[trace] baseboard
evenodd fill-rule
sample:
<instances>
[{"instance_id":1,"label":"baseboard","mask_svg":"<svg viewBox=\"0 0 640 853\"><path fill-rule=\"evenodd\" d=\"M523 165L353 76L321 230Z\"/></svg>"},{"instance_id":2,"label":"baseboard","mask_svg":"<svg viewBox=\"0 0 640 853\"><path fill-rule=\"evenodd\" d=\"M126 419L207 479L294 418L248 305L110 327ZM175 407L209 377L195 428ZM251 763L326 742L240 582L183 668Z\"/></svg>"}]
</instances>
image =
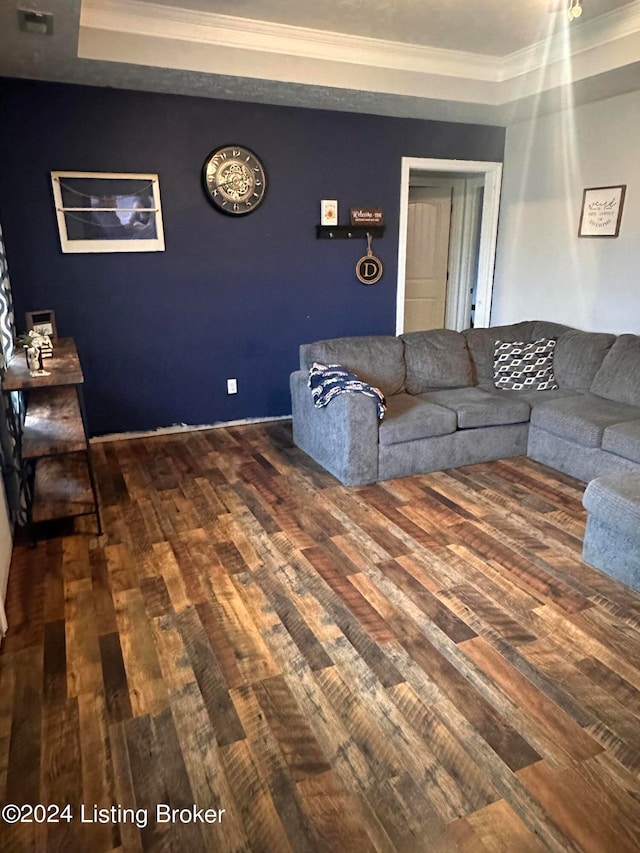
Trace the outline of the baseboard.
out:
<instances>
[{"instance_id":1,"label":"baseboard","mask_svg":"<svg viewBox=\"0 0 640 853\"><path fill-rule=\"evenodd\" d=\"M95 444L115 441L149 437L222 428L278 421L291 419L291 415L260 418L250 418L224 422L216 422L212 424L196 425L178 424L153 430L110 434L91 438L90 443Z\"/></svg>"}]
</instances>

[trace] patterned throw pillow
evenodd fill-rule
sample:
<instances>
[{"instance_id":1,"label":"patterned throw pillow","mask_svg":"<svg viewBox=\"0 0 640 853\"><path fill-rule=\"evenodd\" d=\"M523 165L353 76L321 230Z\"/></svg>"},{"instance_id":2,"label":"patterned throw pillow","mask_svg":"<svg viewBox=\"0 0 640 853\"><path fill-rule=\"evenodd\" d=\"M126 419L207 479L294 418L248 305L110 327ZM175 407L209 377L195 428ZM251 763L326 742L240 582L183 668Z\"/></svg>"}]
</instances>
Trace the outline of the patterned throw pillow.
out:
<instances>
[{"instance_id":1,"label":"patterned throw pillow","mask_svg":"<svg viewBox=\"0 0 640 853\"><path fill-rule=\"evenodd\" d=\"M557 340L543 338L530 343L518 341L512 342L496 341L494 353L494 384L496 388L507 390L553 390L558 389L553 370L553 357Z\"/></svg>"}]
</instances>

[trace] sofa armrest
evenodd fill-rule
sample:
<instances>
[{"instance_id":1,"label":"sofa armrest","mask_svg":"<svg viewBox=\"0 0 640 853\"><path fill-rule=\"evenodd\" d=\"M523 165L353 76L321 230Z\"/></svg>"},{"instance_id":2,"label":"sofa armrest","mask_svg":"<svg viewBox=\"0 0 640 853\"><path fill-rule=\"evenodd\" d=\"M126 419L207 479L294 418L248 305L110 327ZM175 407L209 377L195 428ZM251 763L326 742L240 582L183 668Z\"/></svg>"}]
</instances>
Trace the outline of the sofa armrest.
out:
<instances>
[{"instance_id":1,"label":"sofa armrest","mask_svg":"<svg viewBox=\"0 0 640 853\"><path fill-rule=\"evenodd\" d=\"M290 378L294 443L347 486L376 482L378 473L378 428L377 407L375 399L362 394L346 393L336 396L325 408L315 408L308 384L308 373L304 371L295 371Z\"/></svg>"}]
</instances>

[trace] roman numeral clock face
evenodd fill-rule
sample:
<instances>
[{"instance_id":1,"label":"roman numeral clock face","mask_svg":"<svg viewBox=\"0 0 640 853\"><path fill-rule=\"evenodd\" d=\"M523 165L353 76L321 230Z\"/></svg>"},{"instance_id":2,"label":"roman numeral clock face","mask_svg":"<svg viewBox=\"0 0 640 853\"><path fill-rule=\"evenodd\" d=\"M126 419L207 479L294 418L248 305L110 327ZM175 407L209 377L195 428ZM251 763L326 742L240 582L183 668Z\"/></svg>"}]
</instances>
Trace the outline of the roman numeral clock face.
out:
<instances>
[{"instance_id":1,"label":"roman numeral clock face","mask_svg":"<svg viewBox=\"0 0 640 853\"><path fill-rule=\"evenodd\" d=\"M237 216L246 215L254 211L264 201L267 185L266 172L259 158L247 148L237 145L228 145L215 149L205 160L203 171L203 180L207 196L214 206L222 212Z\"/></svg>"}]
</instances>

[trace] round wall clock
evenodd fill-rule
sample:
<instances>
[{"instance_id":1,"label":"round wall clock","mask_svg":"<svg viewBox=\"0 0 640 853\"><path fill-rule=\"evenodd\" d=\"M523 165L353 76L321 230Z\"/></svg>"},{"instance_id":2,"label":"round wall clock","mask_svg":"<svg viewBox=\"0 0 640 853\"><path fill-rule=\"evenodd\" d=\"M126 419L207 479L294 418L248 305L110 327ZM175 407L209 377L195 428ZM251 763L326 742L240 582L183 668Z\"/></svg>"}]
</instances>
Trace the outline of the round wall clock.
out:
<instances>
[{"instance_id":1,"label":"round wall clock","mask_svg":"<svg viewBox=\"0 0 640 853\"><path fill-rule=\"evenodd\" d=\"M248 148L238 145L226 145L213 150L205 161L203 169L203 181L207 196L213 205L222 212L236 216L246 215L254 211L264 201L267 185L267 176L263 165L258 157Z\"/></svg>"}]
</instances>

